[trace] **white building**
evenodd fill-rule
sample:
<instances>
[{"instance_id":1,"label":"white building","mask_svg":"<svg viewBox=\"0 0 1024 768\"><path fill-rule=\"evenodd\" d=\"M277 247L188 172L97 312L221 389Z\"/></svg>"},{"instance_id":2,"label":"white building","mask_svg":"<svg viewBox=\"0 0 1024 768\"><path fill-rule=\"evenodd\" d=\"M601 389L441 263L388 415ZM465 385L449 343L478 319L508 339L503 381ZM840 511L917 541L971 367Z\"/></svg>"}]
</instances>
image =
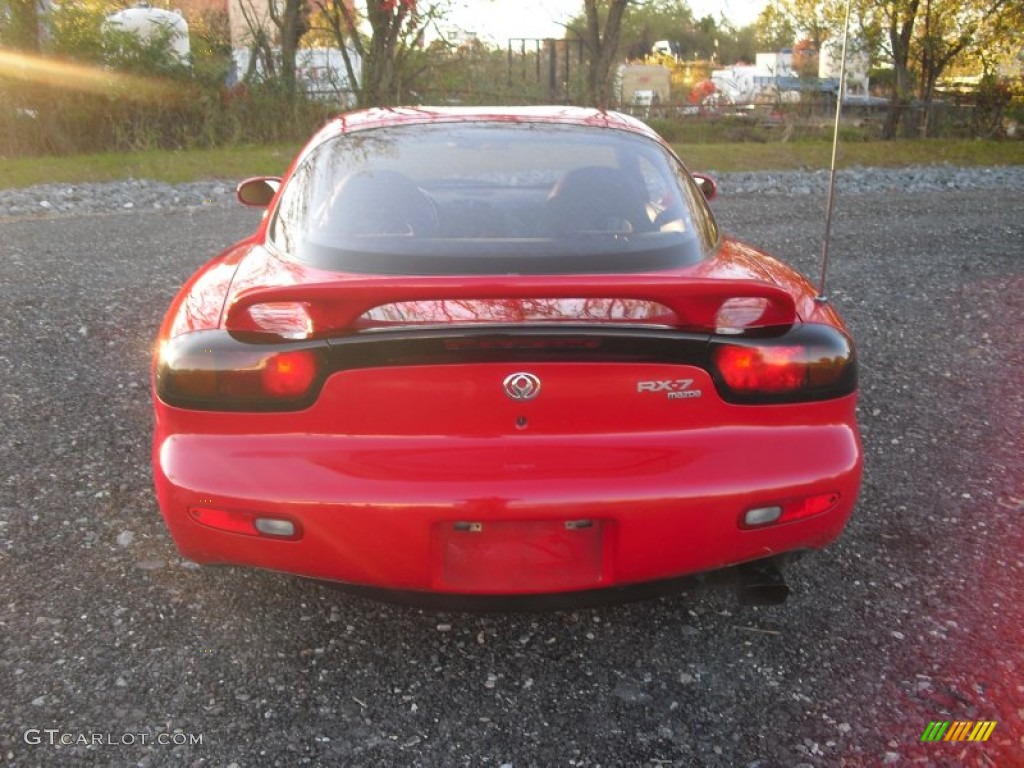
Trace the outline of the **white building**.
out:
<instances>
[{"instance_id":1,"label":"white building","mask_svg":"<svg viewBox=\"0 0 1024 768\"><path fill-rule=\"evenodd\" d=\"M869 92L869 81L868 74L870 67L870 58L866 52L848 50L846 60L846 94L853 96L867 96ZM840 75L842 52L840 44L825 44L819 54L819 78L823 80L838 80Z\"/></svg>"}]
</instances>

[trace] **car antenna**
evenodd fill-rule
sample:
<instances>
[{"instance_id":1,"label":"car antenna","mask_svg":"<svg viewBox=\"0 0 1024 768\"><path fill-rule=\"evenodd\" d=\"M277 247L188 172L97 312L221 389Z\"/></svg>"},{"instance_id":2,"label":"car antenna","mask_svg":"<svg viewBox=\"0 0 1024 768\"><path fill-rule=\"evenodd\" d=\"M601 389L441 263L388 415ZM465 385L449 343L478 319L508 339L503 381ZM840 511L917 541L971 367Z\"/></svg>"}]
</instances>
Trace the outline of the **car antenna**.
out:
<instances>
[{"instance_id":1,"label":"car antenna","mask_svg":"<svg viewBox=\"0 0 1024 768\"><path fill-rule=\"evenodd\" d=\"M833 215L838 144L840 120L846 79L846 66L850 16L852 0L847 0L846 5L843 29L842 48L837 96L830 166L830 173L826 204L825 227L822 254L822 261L818 291L815 301L826 304L829 300L826 291L826 279L829 260L829 250Z\"/></svg>"}]
</instances>

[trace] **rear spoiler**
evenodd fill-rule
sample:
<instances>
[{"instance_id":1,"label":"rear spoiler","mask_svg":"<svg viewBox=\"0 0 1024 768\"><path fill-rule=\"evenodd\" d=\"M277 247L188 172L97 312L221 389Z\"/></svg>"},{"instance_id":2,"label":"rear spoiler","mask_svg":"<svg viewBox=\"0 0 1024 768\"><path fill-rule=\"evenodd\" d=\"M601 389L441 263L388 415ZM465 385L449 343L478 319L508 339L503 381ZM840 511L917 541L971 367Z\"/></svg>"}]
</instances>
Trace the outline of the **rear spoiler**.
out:
<instances>
[{"instance_id":1,"label":"rear spoiler","mask_svg":"<svg viewBox=\"0 0 1024 768\"><path fill-rule=\"evenodd\" d=\"M606 276L566 275L494 276L451 276L367 277L308 284L253 288L240 292L227 308L223 325L229 330L247 327L244 319L251 306L273 303L301 303L309 305L319 320L313 335L352 329L360 317L373 308L398 302L523 299L626 299L656 302L671 310L677 319L670 324L681 329L707 331L716 329L719 311L727 301L738 299L764 299L763 313L745 328L789 326L797 320L793 296L774 284L752 280L730 280L641 275Z\"/></svg>"}]
</instances>

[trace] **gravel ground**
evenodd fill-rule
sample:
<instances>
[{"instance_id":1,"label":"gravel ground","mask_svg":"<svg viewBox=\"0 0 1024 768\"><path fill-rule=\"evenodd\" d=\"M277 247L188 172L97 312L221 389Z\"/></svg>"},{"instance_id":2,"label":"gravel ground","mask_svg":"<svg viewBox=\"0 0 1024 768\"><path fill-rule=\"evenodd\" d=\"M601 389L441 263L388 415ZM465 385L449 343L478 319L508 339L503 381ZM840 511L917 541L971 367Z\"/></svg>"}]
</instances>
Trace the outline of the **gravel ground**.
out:
<instances>
[{"instance_id":1,"label":"gravel ground","mask_svg":"<svg viewBox=\"0 0 1024 768\"><path fill-rule=\"evenodd\" d=\"M0 217L13 217L26 215L183 209L234 202L234 183L207 181L173 186L165 183L142 180L130 180L123 182L68 185L64 184L43 185L21 189L0 189ZM943 190L1024 190L1024 166L1008 166L988 168L959 168L946 166L903 168L854 168L841 171L837 176L837 193L857 195L893 190L917 194ZM821 196L827 188L829 175L827 171L807 171L731 173L713 174L726 194L754 193L777 196Z\"/></svg>"},{"instance_id":2,"label":"gravel ground","mask_svg":"<svg viewBox=\"0 0 1024 768\"><path fill-rule=\"evenodd\" d=\"M371 602L290 577L237 569L197 569L178 557L160 521L150 483L148 355L159 318L178 285L210 254L253 227L259 214L226 205L231 184L167 188L133 182L75 191L64 204L50 189L0 193L0 231L0 396L0 764L17 766L89 765L192 766L731 766L1023 765L1024 746L1023 453L1021 449L1024 292L1024 175L1020 169L865 171L837 200L830 293L851 324L862 358L862 417L867 463L863 498L840 542L797 563L788 573L795 595L781 608L739 608L730 590L711 587L614 608L529 614L440 613ZM814 273L822 228L820 191L821 174L723 175L723 196L714 206L725 227ZM998 724L988 743L920 743L932 720L995 720Z\"/></svg>"}]
</instances>

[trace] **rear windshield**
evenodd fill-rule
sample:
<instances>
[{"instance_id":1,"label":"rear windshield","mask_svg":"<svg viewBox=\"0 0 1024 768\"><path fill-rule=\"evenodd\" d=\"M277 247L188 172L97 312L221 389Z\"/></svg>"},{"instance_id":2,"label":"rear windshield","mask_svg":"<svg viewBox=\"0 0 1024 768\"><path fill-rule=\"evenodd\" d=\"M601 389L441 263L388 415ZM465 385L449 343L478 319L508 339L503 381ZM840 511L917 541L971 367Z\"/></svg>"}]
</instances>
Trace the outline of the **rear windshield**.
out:
<instances>
[{"instance_id":1,"label":"rear windshield","mask_svg":"<svg viewBox=\"0 0 1024 768\"><path fill-rule=\"evenodd\" d=\"M702 195L674 157L651 139L610 129L530 123L451 123L402 126L363 131L337 137L316 148L295 171L282 195L270 227L270 243L286 255L322 268L381 274L522 274L649 271L688 265L705 258L719 237Z\"/></svg>"}]
</instances>

